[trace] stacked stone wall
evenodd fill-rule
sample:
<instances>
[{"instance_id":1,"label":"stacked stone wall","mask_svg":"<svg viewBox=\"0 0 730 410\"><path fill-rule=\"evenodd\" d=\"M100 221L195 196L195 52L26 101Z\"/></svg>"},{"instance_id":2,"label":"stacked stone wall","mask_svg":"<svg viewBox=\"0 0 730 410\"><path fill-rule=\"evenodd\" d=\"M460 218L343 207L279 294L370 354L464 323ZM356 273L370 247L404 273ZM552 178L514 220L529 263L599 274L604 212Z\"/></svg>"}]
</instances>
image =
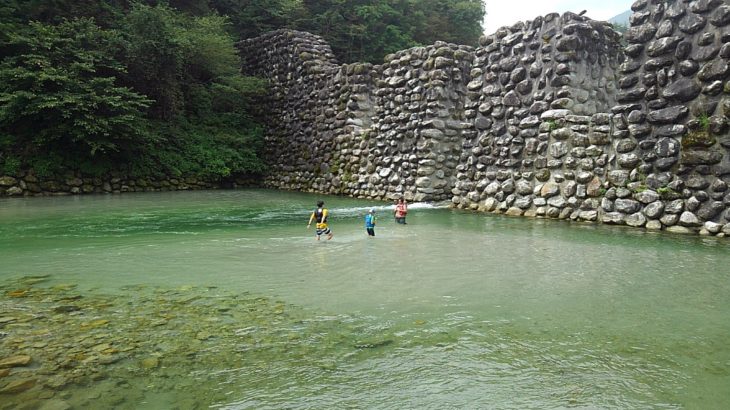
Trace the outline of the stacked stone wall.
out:
<instances>
[{"instance_id":1,"label":"stacked stone wall","mask_svg":"<svg viewBox=\"0 0 730 410\"><path fill-rule=\"evenodd\" d=\"M608 25L573 13L551 14L501 29L483 38L477 48L444 43L404 50L385 57L383 65L359 64L338 65L329 47L318 35L282 29L239 44L245 72L268 79L271 91L257 105L266 130L265 156L270 168L263 182L268 187L386 200L401 197L418 201L450 200L454 207L509 214L592 221L674 231L730 235L730 15L729 0L636 0L629 28L623 38ZM22 178L0 178L0 195L29 195L35 192L19 185ZM76 192L110 191L102 185L85 183Z\"/></svg>"},{"instance_id":2,"label":"stacked stone wall","mask_svg":"<svg viewBox=\"0 0 730 410\"><path fill-rule=\"evenodd\" d=\"M241 176L224 181L209 181L196 177L162 177L158 178L144 177L133 177L114 173L102 176L93 176L85 175L79 172L69 172L64 175L51 177L39 176L31 172L20 172L13 175L0 175L0 197L7 196L13 197L34 196L56 196L101 193L151 192L168 191L212 189L259 186L258 177L248 176Z\"/></svg>"},{"instance_id":3,"label":"stacked stone wall","mask_svg":"<svg viewBox=\"0 0 730 410\"><path fill-rule=\"evenodd\" d=\"M474 48L440 42L430 46L409 49L387 56L383 65L355 64L338 66L333 63L330 47L319 38L308 33L280 30L259 38L240 42L240 47L247 73L269 78L273 92L261 103L267 130L266 157L272 168L265 182L270 187L383 199L403 196L411 200L449 199L455 178L455 169L460 155L462 131L471 125L463 121L466 89Z\"/></svg>"},{"instance_id":4,"label":"stacked stone wall","mask_svg":"<svg viewBox=\"0 0 730 410\"><path fill-rule=\"evenodd\" d=\"M274 91L265 103L269 128L269 159L274 166L265 183L273 187L383 199L402 196L415 200L450 200L455 207L525 216L539 216L719 235L730 233L730 175L728 121L730 114L730 4L725 0L637 0L632 6L631 25L623 39L609 25L573 13L551 14L504 28L482 39L478 48L442 43L402 51L386 57L384 65L357 64L337 66L328 47L320 38L304 33L282 31L240 44L252 73L270 78Z\"/></svg>"},{"instance_id":5,"label":"stacked stone wall","mask_svg":"<svg viewBox=\"0 0 730 410\"><path fill-rule=\"evenodd\" d=\"M524 115L519 109L527 104L513 91L495 96L490 103L483 94L496 94L494 85L477 93L483 112L499 107L497 118L485 114L480 125L490 125L477 141L466 141L463 157L468 161L460 166L459 182L454 189L455 206L520 215L557 217L668 230L678 232L729 233L728 158L728 74L730 5L722 0L674 1L639 0L634 3L622 63L617 67L615 53L607 32L593 22L563 24L562 36L553 43L559 52L552 56L567 77L556 76L540 83L546 89L557 85L556 99L544 98L541 91L531 94L539 100L530 107L530 114L539 115L539 121L529 116L502 125L503 106L514 105L517 119ZM524 48L515 38L531 39L520 26L499 31L487 39L488 46L477 51L487 55L487 60L504 62L511 44ZM575 39L571 27L581 27L593 50L581 48L581 38ZM572 66L565 67L567 56L574 49L580 54ZM594 90L584 87L592 80L596 86ZM493 64L485 72L497 72ZM588 101L597 102L590 107L583 104ZM523 142L525 158L520 158Z\"/></svg>"},{"instance_id":6,"label":"stacked stone wall","mask_svg":"<svg viewBox=\"0 0 730 410\"><path fill-rule=\"evenodd\" d=\"M518 215L541 216L597 220L599 203L595 198L600 196L610 159L610 115L603 113L615 104L617 71L622 59L619 44L619 36L607 23L597 22L572 13L562 15L552 14L499 30L482 40L472 67L467 104L474 128L473 137L464 139L461 161L457 168L457 181L453 190L453 202L457 207Z\"/></svg>"},{"instance_id":7,"label":"stacked stone wall","mask_svg":"<svg viewBox=\"0 0 730 410\"><path fill-rule=\"evenodd\" d=\"M705 233L719 233L730 219L728 208L730 204L727 187L730 177L728 122L730 111L730 85L728 81L730 50L730 2L721 0L671 1L637 0L632 7L631 26L625 36L628 45L625 49L626 59L620 68L618 105L612 108L615 131L611 134L617 153L617 164L611 172L609 188L602 207L604 222L619 223L685 232L700 229Z\"/></svg>"}]
</instances>

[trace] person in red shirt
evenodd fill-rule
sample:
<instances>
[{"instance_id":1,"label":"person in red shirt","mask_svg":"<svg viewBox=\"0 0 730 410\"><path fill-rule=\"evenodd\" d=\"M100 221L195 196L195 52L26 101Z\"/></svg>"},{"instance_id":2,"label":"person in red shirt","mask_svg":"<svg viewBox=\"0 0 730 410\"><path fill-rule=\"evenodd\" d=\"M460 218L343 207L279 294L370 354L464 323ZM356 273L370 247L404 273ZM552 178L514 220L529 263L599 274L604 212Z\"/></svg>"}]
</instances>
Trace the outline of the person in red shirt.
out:
<instances>
[{"instance_id":1,"label":"person in red shirt","mask_svg":"<svg viewBox=\"0 0 730 410\"><path fill-rule=\"evenodd\" d=\"M394 212L395 221L399 224L406 224L407 204L405 200L402 197L397 201Z\"/></svg>"}]
</instances>

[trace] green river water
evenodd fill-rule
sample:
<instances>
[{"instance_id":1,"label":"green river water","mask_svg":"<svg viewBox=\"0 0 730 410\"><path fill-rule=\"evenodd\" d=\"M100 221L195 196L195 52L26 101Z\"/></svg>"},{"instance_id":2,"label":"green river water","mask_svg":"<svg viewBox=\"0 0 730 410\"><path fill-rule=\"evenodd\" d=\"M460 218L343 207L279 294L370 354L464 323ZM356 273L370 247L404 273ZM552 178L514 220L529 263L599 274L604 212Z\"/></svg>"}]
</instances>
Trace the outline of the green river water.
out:
<instances>
[{"instance_id":1,"label":"green river water","mask_svg":"<svg viewBox=\"0 0 730 410\"><path fill-rule=\"evenodd\" d=\"M232 190L17 199L0 199L0 359L24 354L33 360L0 376L0 409L20 408L221 409L544 409L567 408L643 409L730 409L730 239L652 233L617 227L471 213L432 204L411 204L407 226L394 224L391 204L355 199L262 190ZM317 199L324 199L330 212L334 240L317 242L305 225ZM363 227L363 215L372 206L377 212L376 238L368 238Z\"/></svg>"}]
</instances>

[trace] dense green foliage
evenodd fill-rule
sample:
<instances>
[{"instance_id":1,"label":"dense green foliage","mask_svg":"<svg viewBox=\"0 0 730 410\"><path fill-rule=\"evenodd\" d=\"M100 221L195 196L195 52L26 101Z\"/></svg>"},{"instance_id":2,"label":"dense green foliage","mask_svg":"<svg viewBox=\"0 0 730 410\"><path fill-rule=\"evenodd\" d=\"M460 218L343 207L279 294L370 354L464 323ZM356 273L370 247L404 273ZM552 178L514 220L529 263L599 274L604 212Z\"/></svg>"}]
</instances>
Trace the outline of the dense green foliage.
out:
<instances>
[{"instance_id":1,"label":"dense green foliage","mask_svg":"<svg viewBox=\"0 0 730 410\"><path fill-rule=\"evenodd\" d=\"M475 46L482 31L481 25L485 12L483 0L263 0L215 0L210 3L220 12L231 16L237 34L243 38L255 36L274 28L285 27L307 31L321 35L332 47L334 53L343 62L365 61L379 63L386 54L413 46L431 44L438 40Z\"/></svg>"},{"instance_id":2,"label":"dense green foliage","mask_svg":"<svg viewBox=\"0 0 730 410\"><path fill-rule=\"evenodd\" d=\"M414 46L431 44L438 40L460 44L476 45L479 37L482 33L481 23L484 16L484 6L481 0L305 0L305 13L295 25L299 28L322 35L331 45L335 54L344 62L362 61L379 62L385 54Z\"/></svg>"},{"instance_id":3,"label":"dense green foliage","mask_svg":"<svg viewBox=\"0 0 730 410\"><path fill-rule=\"evenodd\" d=\"M46 151L62 151L68 148L85 151L91 155L113 151L126 151L146 140L147 134L140 126L142 112L150 101L126 87L117 86L115 76L124 70L109 52L120 40L116 33L99 29L88 18L62 22L56 26L30 23L24 32L12 34L7 46L15 48L15 54L4 58L0 65L0 121L3 131L2 140L4 145L12 148L38 151L28 153L35 155L42 154Z\"/></svg>"},{"instance_id":4,"label":"dense green foliage","mask_svg":"<svg viewBox=\"0 0 730 410\"><path fill-rule=\"evenodd\" d=\"M379 63L386 54L413 46L432 44L438 40L460 44L476 45L482 32L481 24L485 14L483 0L209 0L174 0L169 3L190 13L216 12L229 17L232 31L237 38L247 38L256 36L277 28L288 28L312 32L325 38L340 61L349 63L358 61Z\"/></svg>"},{"instance_id":5,"label":"dense green foliage","mask_svg":"<svg viewBox=\"0 0 730 410\"><path fill-rule=\"evenodd\" d=\"M261 130L248 115L250 97L263 91L265 85L259 80L239 75L240 62L225 18L217 15L192 16L165 6L129 4L128 8L110 9L107 2L88 2L106 7L86 8L99 14L83 18L62 17L66 2L59 1L58 13L46 13L43 8L32 8L36 14L22 14L33 2L12 3L2 9L5 35L0 40L0 171L9 172L31 168L40 176L78 169L91 174L119 171L136 175L197 175L210 179L262 171L263 164L257 153L261 144ZM103 28L97 21L110 25Z\"/></svg>"},{"instance_id":6,"label":"dense green foliage","mask_svg":"<svg viewBox=\"0 0 730 410\"><path fill-rule=\"evenodd\" d=\"M233 174L258 173L265 168L258 154L262 144L261 127L252 120L250 104L266 89L263 81L241 75L235 41L280 28L304 29L323 36L341 61L381 61L384 55L408 47L429 44L439 40L464 44L476 44L485 10L479 0L7 0L0 3L0 174L31 168L39 175L58 174L68 170L80 170L93 175L116 171L140 175L197 175L216 180Z\"/></svg>"}]
</instances>

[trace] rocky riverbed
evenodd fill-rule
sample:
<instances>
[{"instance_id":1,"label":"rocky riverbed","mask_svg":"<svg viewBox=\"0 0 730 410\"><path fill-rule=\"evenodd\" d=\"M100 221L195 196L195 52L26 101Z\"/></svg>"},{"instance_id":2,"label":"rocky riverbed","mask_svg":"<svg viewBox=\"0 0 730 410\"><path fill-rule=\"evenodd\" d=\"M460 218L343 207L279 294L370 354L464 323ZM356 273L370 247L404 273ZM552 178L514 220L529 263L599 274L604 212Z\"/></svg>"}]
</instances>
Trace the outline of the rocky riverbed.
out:
<instances>
[{"instance_id":1,"label":"rocky riverbed","mask_svg":"<svg viewBox=\"0 0 730 410\"><path fill-rule=\"evenodd\" d=\"M599 315L563 321L551 314L512 318L505 312L486 316L462 309L452 297L436 315L417 311L370 316L352 314L325 315L269 298L231 292L223 288L129 286L107 294L78 285L61 283L54 277L25 277L0 284L0 409L55 409L372 408L391 401L394 406L425 408L488 408L498 402L508 407L561 408L567 407L610 408L620 401L628 408L721 408L727 401L726 388L730 365L724 328L713 329L706 323L691 337L673 327L665 332L632 328L629 321L615 328ZM521 393L522 403L513 401Z\"/></svg>"},{"instance_id":2,"label":"rocky riverbed","mask_svg":"<svg viewBox=\"0 0 730 410\"><path fill-rule=\"evenodd\" d=\"M92 295L73 284L51 284L48 277L26 277L0 285L0 404L0 409L35 409L108 408L128 409L151 408L185 409L206 408L214 404L229 401L231 392L260 383L266 383L272 368L286 368L293 372L329 372L336 369L339 361L358 354L361 350L389 346L393 340L387 336L369 335L356 321L346 317L318 317L281 302L267 298L227 293L220 289L191 287L164 289L141 286L128 287L113 295Z\"/></svg>"}]
</instances>

